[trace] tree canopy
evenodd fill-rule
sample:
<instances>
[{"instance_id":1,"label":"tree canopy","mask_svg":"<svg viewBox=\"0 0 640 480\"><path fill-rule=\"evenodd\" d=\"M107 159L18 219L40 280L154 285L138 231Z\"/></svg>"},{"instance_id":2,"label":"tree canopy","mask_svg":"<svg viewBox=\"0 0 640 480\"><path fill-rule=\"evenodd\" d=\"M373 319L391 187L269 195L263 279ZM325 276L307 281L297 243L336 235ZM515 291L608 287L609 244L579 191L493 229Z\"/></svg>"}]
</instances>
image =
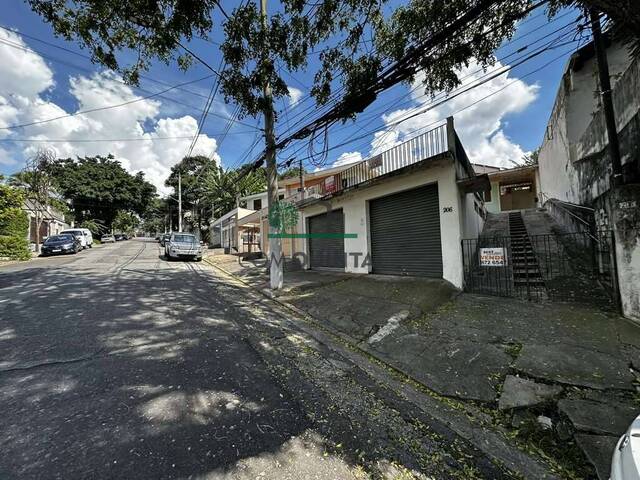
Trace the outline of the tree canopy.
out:
<instances>
[{"instance_id":1,"label":"tree canopy","mask_svg":"<svg viewBox=\"0 0 640 480\"><path fill-rule=\"evenodd\" d=\"M265 81L270 81L275 99L289 94L281 69L291 72L307 68L309 55L316 54L320 62L311 93L319 104L328 103L338 87L352 109L347 115L359 111L375 98L377 92L366 92L375 79L385 75L392 61L403 67L397 81L412 81L414 72L427 70L424 80L426 93L455 88L461 83L455 72L473 59L486 66L494 62L493 51L514 32L517 20L537 2L530 0L411 0L385 16L388 0L320 0L316 2L281 0L266 21L266 28L255 1L244 2L227 15L221 26L213 24L213 11L221 7L217 0L190 2L179 0L24 0L53 27L55 32L68 40L75 40L90 51L94 61L121 72L128 81L137 83L140 73L149 69L154 58L167 63L175 60L185 70L194 59L182 42L191 40L194 36L205 37L215 28L222 28L226 36L221 48L225 61L220 77L223 95L240 106L239 115L255 115L263 109L262 91ZM625 39L637 42L640 37L640 14L636 0L550 0L547 5L551 14L564 6L595 7L607 14ZM445 26L474 10L479 14L431 48L420 48L424 41L439 34ZM393 83L393 74L386 79Z\"/></svg>"},{"instance_id":2,"label":"tree canopy","mask_svg":"<svg viewBox=\"0 0 640 480\"><path fill-rule=\"evenodd\" d=\"M70 158L58 160L52 165L51 172L58 191L70 201L76 222L82 222L88 220L97 221L110 228L119 211L124 211L143 215L153 199L156 195L156 190L153 185L146 181L142 172L133 175L127 172L113 156L82 157L74 160Z\"/></svg>"}]
</instances>

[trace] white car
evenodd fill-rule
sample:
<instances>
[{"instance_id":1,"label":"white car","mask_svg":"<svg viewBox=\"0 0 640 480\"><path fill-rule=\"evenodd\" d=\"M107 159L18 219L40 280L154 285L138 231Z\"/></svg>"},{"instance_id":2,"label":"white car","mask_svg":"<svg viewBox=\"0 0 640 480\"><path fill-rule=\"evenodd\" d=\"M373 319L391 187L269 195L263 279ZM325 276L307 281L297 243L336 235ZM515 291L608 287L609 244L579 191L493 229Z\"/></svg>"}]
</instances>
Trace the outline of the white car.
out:
<instances>
[{"instance_id":1,"label":"white car","mask_svg":"<svg viewBox=\"0 0 640 480\"><path fill-rule=\"evenodd\" d=\"M169 260L181 258L191 258L197 261L201 261L203 252L203 244L192 234L178 232L171 234L170 238L165 243L165 257Z\"/></svg>"},{"instance_id":2,"label":"white car","mask_svg":"<svg viewBox=\"0 0 640 480\"><path fill-rule=\"evenodd\" d=\"M108 234L104 234L103 236L102 234L101 241L103 243L115 243L116 241L114 235Z\"/></svg>"},{"instance_id":3,"label":"white car","mask_svg":"<svg viewBox=\"0 0 640 480\"><path fill-rule=\"evenodd\" d=\"M633 422L625 434L620 438L613 453L610 477L610 480L640 480L640 415Z\"/></svg>"}]
</instances>

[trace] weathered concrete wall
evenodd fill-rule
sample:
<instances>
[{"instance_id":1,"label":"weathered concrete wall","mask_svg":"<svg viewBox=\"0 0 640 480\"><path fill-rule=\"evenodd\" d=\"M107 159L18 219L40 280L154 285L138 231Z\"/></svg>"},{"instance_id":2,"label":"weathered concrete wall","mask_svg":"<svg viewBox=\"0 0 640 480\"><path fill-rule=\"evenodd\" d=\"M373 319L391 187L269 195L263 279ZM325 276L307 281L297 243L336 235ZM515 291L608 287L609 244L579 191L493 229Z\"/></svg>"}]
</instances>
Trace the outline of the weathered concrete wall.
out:
<instances>
[{"instance_id":1,"label":"weathered concrete wall","mask_svg":"<svg viewBox=\"0 0 640 480\"><path fill-rule=\"evenodd\" d=\"M618 284L620 293L623 314L627 317L640 322L640 184L618 187L597 199L594 205L596 209L596 222L599 229L612 229L615 237L615 251L617 263Z\"/></svg>"},{"instance_id":2,"label":"weathered concrete wall","mask_svg":"<svg viewBox=\"0 0 640 480\"><path fill-rule=\"evenodd\" d=\"M598 89L594 59L586 61L579 71L565 71L539 155L540 190L549 197L577 204L590 204L609 189L610 163L608 156L605 123L597 93ZM640 64L639 60L631 61L626 48L616 43L607 52L612 75L614 107L625 169L631 172L638 171L640 124L639 118L640 104Z\"/></svg>"}]
</instances>

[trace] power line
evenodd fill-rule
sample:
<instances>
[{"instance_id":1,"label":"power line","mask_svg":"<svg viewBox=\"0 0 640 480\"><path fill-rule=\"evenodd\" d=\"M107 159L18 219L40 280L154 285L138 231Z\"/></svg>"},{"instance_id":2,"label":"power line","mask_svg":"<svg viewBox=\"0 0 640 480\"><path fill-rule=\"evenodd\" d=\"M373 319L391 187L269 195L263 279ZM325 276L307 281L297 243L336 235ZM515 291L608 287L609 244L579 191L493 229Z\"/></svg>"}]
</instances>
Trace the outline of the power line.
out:
<instances>
[{"instance_id":1,"label":"power line","mask_svg":"<svg viewBox=\"0 0 640 480\"><path fill-rule=\"evenodd\" d=\"M476 105L501 92L523 79L547 67L558 60L566 57L567 54L576 50L571 49L554 58L548 62L513 81L477 100L451 113L452 117ZM378 129L367 132L363 135L351 139L329 148L327 149L330 151L343 147L354 142L368 137ZM439 120L423 126L408 133L411 135L443 122L443 120ZM394 126L407 120L413 117L407 117L396 122L391 126ZM302 158L303 161L308 159L306 158ZM424 111L420 113L425 113Z\"/></svg>"},{"instance_id":2,"label":"power line","mask_svg":"<svg viewBox=\"0 0 640 480\"><path fill-rule=\"evenodd\" d=\"M6 138L0 139L0 142L21 143L85 143L108 142L126 142L149 141L166 140L191 139L194 137L190 135L188 136L178 136L156 137L134 138L123 138L101 139L52 139L30 138ZM229 135L235 135L253 133L253 131L245 131L226 133ZM207 133L208 136L214 136L223 135L225 132L220 132L216 133Z\"/></svg>"},{"instance_id":3,"label":"power line","mask_svg":"<svg viewBox=\"0 0 640 480\"><path fill-rule=\"evenodd\" d=\"M553 46L554 43L574 32L572 31L562 34L551 40L546 44L527 56L522 56L517 63L507 67L501 67L493 72L489 72L479 78L466 85L470 85L476 82L478 82L485 77L490 76L492 77L485 80L485 81L489 81L503 74L516 67L522 63L535 57L548 50L557 48L564 45L559 45ZM470 89L465 90L461 90L461 88L467 86L463 84L464 85L453 91L454 95L451 96L452 92L447 93L443 92L440 96L444 95L448 97L446 101L464 93ZM544 38L563 30L579 21L581 17L576 20L548 34ZM530 46L541 41L539 39L527 46L521 48L506 57L519 53L520 53ZM294 156L305 147L300 147L294 152ZM410 93L420 87L419 85L414 87ZM475 72L462 78L466 78L475 74ZM401 99L397 99L392 103L398 103ZM372 121L377 118L377 114L373 116ZM360 130L363 131L363 127L356 127ZM438 104L431 107L434 108L441 104ZM370 120L365 126L371 123ZM283 151L287 150L286 146ZM414 101L412 99L408 102ZM485 83L484 81L479 84ZM407 101L402 103L408 103ZM438 98L436 97L434 101ZM425 95L420 96L424 97ZM289 157L291 154L288 154ZM432 101L431 105L433 105Z\"/></svg>"},{"instance_id":4,"label":"power line","mask_svg":"<svg viewBox=\"0 0 640 480\"><path fill-rule=\"evenodd\" d=\"M30 39L77 56L93 62L92 57L62 46L56 44L43 39L6 26L0 25L0 29L2 29L16 34L22 37ZM161 80L159 80L149 76L141 74L140 78L165 86L171 86L171 84ZM195 91L183 88L179 88L178 90L203 98L207 98L207 96ZM32 51L48 58L41 52L30 49ZM83 68L72 64L76 68ZM119 82L129 86L131 86L123 82ZM142 90L141 88L136 86L135 88ZM16 44L14 45L22 47L21 45ZM91 71L89 68L84 70ZM53 60L57 62L61 60Z\"/></svg>"},{"instance_id":5,"label":"power line","mask_svg":"<svg viewBox=\"0 0 640 480\"><path fill-rule=\"evenodd\" d=\"M37 50L35 50L0 38L0 44L4 44L10 47L29 52L35 53L44 58L47 58L53 61L73 68L91 73L97 73L96 71L53 57ZM116 78L109 79L129 87L148 93L162 99L173 102L177 104L185 106L192 110L196 110L202 114L203 110L199 108L181 101L168 97L162 95L163 92L151 92L140 87L136 87L129 85L123 81ZM230 118L228 117L214 112L210 112L206 115L209 115L227 120ZM189 84L189 82L172 86L176 90L185 90L179 87ZM250 128L254 128L250 124L237 120L236 123ZM214 75L210 75L202 78L206 79L211 77Z\"/></svg>"},{"instance_id":6,"label":"power line","mask_svg":"<svg viewBox=\"0 0 640 480\"><path fill-rule=\"evenodd\" d=\"M375 100L378 94L414 75L419 67L418 59L431 50L469 24L476 21L501 0L481 0L453 21L429 37L418 45L410 46L402 57L385 68L377 77L373 84L364 87L349 98L344 98L332 109L278 142L276 147L281 148L296 139L306 138L322 126L330 125L354 113L359 113ZM509 21L514 21L527 15L536 8L546 3L548 0L542 0L524 10L517 15L510 17ZM484 33L486 35L492 31L490 30Z\"/></svg>"},{"instance_id":7,"label":"power line","mask_svg":"<svg viewBox=\"0 0 640 480\"><path fill-rule=\"evenodd\" d=\"M212 75L208 75L208 76L180 84L166 89L160 92L153 94L141 97L121 103L79 111L73 113L36 121L20 124L3 127L0 127L0 130L8 130L47 123L62 119L110 109L117 108L129 105L156 97L162 94L175 89L180 86L193 84L207 79L212 77Z\"/></svg>"}]
</instances>

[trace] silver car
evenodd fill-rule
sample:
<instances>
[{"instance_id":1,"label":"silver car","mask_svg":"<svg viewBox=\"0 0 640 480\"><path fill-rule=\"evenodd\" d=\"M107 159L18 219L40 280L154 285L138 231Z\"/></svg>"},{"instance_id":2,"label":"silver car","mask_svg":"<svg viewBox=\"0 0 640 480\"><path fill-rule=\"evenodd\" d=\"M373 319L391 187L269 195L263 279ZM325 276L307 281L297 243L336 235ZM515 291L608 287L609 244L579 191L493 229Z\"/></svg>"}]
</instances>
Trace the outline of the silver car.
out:
<instances>
[{"instance_id":1,"label":"silver car","mask_svg":"<svg viewBox=\"0 0 640 480\"><path fill-rule=\"evenodd\" d=\"M165 243L165 257L169 260L181 258L191 258L197 261L202 261L203 246L194 235L181 232L171 234L170 238Z\"/></svg>"}]
</instances>

